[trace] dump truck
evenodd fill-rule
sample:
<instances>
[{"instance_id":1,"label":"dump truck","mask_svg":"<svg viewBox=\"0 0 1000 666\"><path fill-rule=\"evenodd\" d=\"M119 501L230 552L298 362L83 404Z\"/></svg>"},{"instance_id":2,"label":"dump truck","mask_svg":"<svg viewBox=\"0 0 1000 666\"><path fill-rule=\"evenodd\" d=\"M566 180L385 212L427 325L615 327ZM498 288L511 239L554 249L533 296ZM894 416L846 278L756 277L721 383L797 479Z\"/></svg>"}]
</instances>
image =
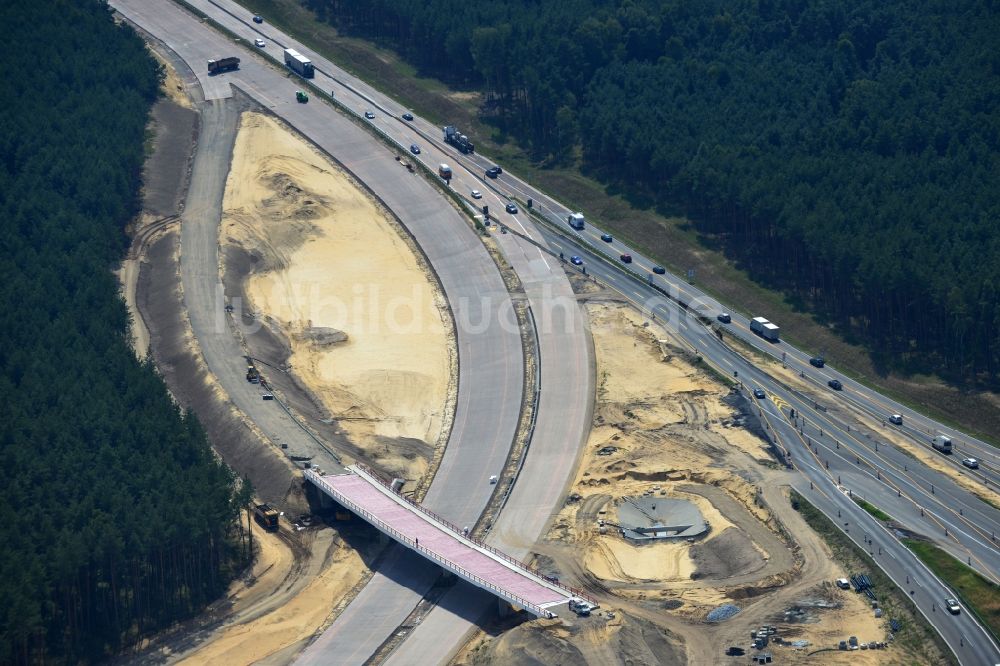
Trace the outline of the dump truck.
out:
<instances>
[{"instance_id":1,"label":"dump truck","mask_svg":"<svg viewBox=\"0 0 1000 666\"><path fill-rule=\"evenodd\" d=\"M446 181L450 181L452 175L452 171L449 165L445 164L440 164L438 173L441 178Z\"/></svg>"},{"instance_id":2,"label":"dump truck","mask_svg":"<svg viewBox=\"0 0 1000 666\"><path fill-rule=\"evenodd\" d=\"M443 129L443 137L445 142L451 144L464 154L474 153L475 149L474 144L469 140L467 136L461 134L457 127L453 126L445 126Z\"/></svg>"},{"instance_id":3,"label":"dump truck","mask_svg":"<svg viewBox=\"0 0 1000 666\"><path fill-rule=\"evenodd\" d=\"M268 504L263 503L261 504L254 504L254 516L258 523L268 531L278 531L278 526L279 512Z\"/></svg>"},{"instance_id":4,"label":"dump truck","mask_svg":"<svg viewBox=\"0 0 1000 666\"><path fill-rule=\"evenodd\" d=\"M226 57L224 58L207 60L208 69L208 73L212 75L227 71L239 69L240 58L236 57Z\"/></svg>"},{"instance_id":5,"label":"dump truck","mask_svg":"<svg viewBox=\"0 0 1000 666\"><path fill-rule=\"evenodd\" d=\"M314 67L310 60L306 58L293 49L284 49L284 60L286 65L301 76L305 78L314 78Z\"/></svg>"},{"instance_id":6,"label":"dump truck","mask_svg":"<svg viewBox=\"0 0 1000 666\"><path fill-rule=\"evenodd\" d=\"M763 338L772 342L779 342L779 336L780 328L763 317L756 317L751 320L750 325L751 331Z\"/></svg>"},{"instance_id":7,"label":"dump truck","mask_svg":"<svg viewBox=\"0 0 1000 666\"><path fill-rule=\"evenodd\" d=\"M585 219L583 214L579 212L568 214L567 220L570 227L577 230L583 230L585 226Z\"/></svg>"}]
</instances>

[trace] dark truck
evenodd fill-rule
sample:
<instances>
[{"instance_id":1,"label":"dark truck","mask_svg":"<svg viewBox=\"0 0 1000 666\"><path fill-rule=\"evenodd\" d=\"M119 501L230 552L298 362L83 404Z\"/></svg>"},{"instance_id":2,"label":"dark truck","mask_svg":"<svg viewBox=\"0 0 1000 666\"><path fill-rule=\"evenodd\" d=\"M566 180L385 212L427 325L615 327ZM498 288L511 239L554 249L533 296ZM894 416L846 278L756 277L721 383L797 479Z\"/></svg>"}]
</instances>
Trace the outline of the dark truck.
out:
<instances>
[{"instance_id":1,"label":"dark truck","mask_svg":"<svg viewBox=\"0 0 1000 666\"><path fill-rule=\"evenodd\" d=\"M443 138L445 142L457 148L461 153L466 154L474 153L475 149L474 144L454 126L445 126L443 129Z\"/></svg>"},{"instance_id":2,"label":"dark truck","mask_svg":"<svg viewBox=\"0 0 1000 666\"><path fill-rule=\"evenodd\" d=\"M227 71L239 69L240 58L236 57L227 57L225 58L208 60L208 73L212 75Z\"/></svg>"}]
</instances>

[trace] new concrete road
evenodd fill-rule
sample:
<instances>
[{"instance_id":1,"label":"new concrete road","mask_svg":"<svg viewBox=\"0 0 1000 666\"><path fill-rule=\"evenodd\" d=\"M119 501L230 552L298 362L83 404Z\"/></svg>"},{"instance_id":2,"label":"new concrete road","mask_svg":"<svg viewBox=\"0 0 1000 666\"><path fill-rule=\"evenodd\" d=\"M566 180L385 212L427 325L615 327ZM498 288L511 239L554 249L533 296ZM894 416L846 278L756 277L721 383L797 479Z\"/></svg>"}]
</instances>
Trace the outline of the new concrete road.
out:
<instances>
[{"instance_id":1,"label":"new concrete road","mask_svg":"<svg viewBox=\"0 0 1000 666\"><path fill-rule=\"evenodd\" d=\"M437 499L430 508L455 524L474 523L494 491L488 477L501 471L509 452L519 417L523 385L523 359L519 331L513 320L511 301L495 265L469 224L424 180L402 169L388 150L346 118L321 103L297 104L294 91L303 85L272 65L241 52L241 70L209 78L205 72L205 61L233 50L230 40L171 2L148 3L141 0L116 0L111 4L125 17L160 40L187 62L206 90L217 90L223 81L239 86L243 91L292 125L348 169L393 211L415 239L435 271L454 314L459 361L458 397L451 436L431 489ZM429 586L429 578L418 562L406 562L403 554L390 553L383 571L340 617L334 627L333 640L322 645L347 662L356 654L362 662L375 651L383 637L372 637L373 619L381 616L390 628L400 624ZM224 175L229 152L223 152L218 167ZM316 660L329 663L329 653L318 652ZM211 236L211 248L215 248L217 236ZM238 356L231 361L242 366Z\"/></svg>"},{"instance_id":2,"label":"new concrete road","mask_svg":"<svg viewBox=\"0 0 1000 666\"><path fill-rule=\"evenodd\" d=\"M737 374L751 400L757 403L770 437L786 450L803 477L790 472L790 482L862 545L903 589L913 590L913 601L938 629L963 664L1000 663L1000 650L969 613L954 617L940 610L945 598L956 596L937 580L894 535L848 497L860 494L915 531L938 537L941 544L965 554L976 568L992 577L998 570L997 551L989 532L997 523L998 511L957 488L946 476L932 471L890 445L877 445L840 425L837 418L778 382L726 346L695 315L660 295L641 280L625 274L616 266L592 256L584 247L545 229L549 245L566 256L578 255L587 258L587 271L678 332L695 351L729 377ZM938 484L932 491L920 485L932 477ZM764 389L765 397L757 400L750 392L756 388ZM918 587L905 587L908 576ZM795 419L790 416L790 409L796 409Z\"/></svg>"},{"instance_id":3,"label":"new concrete road","mask_svg":"<svg viewBox=\"0 0 1000 666\"><path fill-rule=\"evenodd\" d=\"M516 556L524 556L560 506L589 426L593 392L593 369L586 322L559 261L517 235L498 234L495 239L520 280L534 318L538 344L538 404L529 451L521 473L489 541ZM361 82L340 72L334 65L272 27L253 23L249 12L226 0L191 0L192 5L249 43L259 37L266 40L265 53L281 61L283 48L291 47L310 57L317 69L313 83L324 91L335 91L335 98L361 118L370 109L377 116L369 122L405 152L414 142L422 147L419 158L434 171L449 154L427 136L415 133L417 127L438 134L438 130L417 119L402 122L398 105ZM412 610L419 598L420 585L412 585L409 594L397 593L397 612L387 613L383 603L361 642L358 631L362 606L367 608L384 594L385 578L404 579L406 568L416 565L410 557L399 554L386 563L355 603L306 654L306 660L322 660L322 655L337 654L339 659L364 659L397 630L393 620L407 603ZM473 622L493 601L460 584L422 621L420 629L395 652L394 659L441 662L461 646L463 635L474 628ZM474 502L464 516L438 511L439 506L455 506L454 483L447 483L447 475L466 473L458 464L440 468L424 503L458 525L475 525L478 515L472 517ZM450 186L458 193L480 188L486 195L477 205L488 204L498 212L506 201L497 198L474 173L456 168ZM529 217L501 213L506 223L537 242L543 242Z\"/></svg>"},{"instance_id":4,"label":"new concrete road","mask_svg":"<svg viewBox=\"0 0 1000 666\"><path fill-rule=\"evenodd\" d=\"M727 372L738 372L750 386L760 386L783 402L784 414L794 407L803 438L815 436L815 441L801 441L797 456L790 426L781 441L797 461L810 445L815 456L826 456L823 469L829 482L841 463L846 468L838 474L844 487L861 489L870 500L905 522L917 517L927 519L928 507L941 512L932 518L943 525L941 537L950 549L968 553L968 561L989 575L996 576L996 550L991 539L985 539L984 531L997 523L993 508L973 506L978 502L914 461L903 462L902 477L892 478L893 469L898 472L899 459L888 459L884 452L838 423L836 415L813 409L812 403L766 376L723 345L717 344L708 329L691 316L681 316L675 305L665 302L648 306L660 316L677 316L678 329L710 362ZM320 85L330 85L338 100L359 113L371 107L377 115L372 124L399 137L407 133L425 149L431 146L445 153L458 174L479 173L490 164L480 156L461 156L442 145L436 129L417 119L408 126L398 119L402 107L363 84L341 73L300 47L333 77L321 72L316 76ZM588 270L602 273L601 278L641 305L660 294L619 271L617 267L597 260L587 248L569 246L566 238L542 233L555 250L586 257ZM562 227L562 232L573 234L564 224L566 209L506 173L489 185L502 195L534 200L536 209ZM724 308L671 275L649 275L649 280L712 317ZM867 395L869 412L901 413L910 427L945 430L843 378L848 395ZM801 366L803 372L813 372L805 364L809 356L784 344L777 348L747 333L748 321L735 315L730 330L765 352L778 357L782 348L787 362ZM629 252L633 257L632 269L651 269L651 262L626 246L614 242L607 244L600 240L600 231L589 224L580 238L616 262L618 254ZM957 447L963 454L976 453L991 466L996 458L972 438L962 438ZM214 3L198 0L198 4L229 8L228 19L241 27L250 14L227 0ZM945 635L957 654L968 640L995 649L981 634L959 639ZM882 481L886 478L897 486L905 478L913 479L906 491ZM846 464L852 451L856 461L853 468ZM273 34L273 29L264 24L265 38ZM882 470L886 460L893 466ZM976 663L963 657L963 663ZM401 140L404 146L414 141Z\"/></svg>"}]
</instances>

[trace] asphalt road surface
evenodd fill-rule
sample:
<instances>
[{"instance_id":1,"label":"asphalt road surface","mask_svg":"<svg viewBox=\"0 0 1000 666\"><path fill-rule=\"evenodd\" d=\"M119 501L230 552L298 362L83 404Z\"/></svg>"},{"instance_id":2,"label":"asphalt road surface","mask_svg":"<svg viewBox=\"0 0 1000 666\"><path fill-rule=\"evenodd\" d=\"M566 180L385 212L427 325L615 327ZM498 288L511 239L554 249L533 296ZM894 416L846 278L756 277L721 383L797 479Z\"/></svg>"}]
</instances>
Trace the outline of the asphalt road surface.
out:
<instances>
[{"instance_id":1,"label":"asphalt road surface","mask_svg":"<svg viewBox=\"0 0 1000 666\"><path fill-rule=\"evenodd\" d=\"M917 477L906 493L883 482L882 452L862 441L855 441L850 432L841 430L835 418L822 411L809 412L810 408L800 396L760 373L725 347L716 348L706 328L689 317L670 314L671 305L653 305L650 309L662 307L661 316L677 316L682 333L713 364L739 373L747 384L759 385L784 404L774 403L788 426L778 438L781 444L790 450L797 464L811 445L816 456L842 450L840 445L853 447L840 457L848 468L838 475L844 488L861 488L871 501L901 520L922 513L919 518L927 518L927 507L934 507L941 513L932 519L950 532L944 544L953 552L967 552L969 561L987 575L996 577L996 546L984 531L998 523L995 510L975 506L978 500L956 488L948 486L948 481L915 461L904 463L903 475ZM996 455L981 442L957 434L886 399L827 368L816 374L808 364L809 355L784 343L773 345L748 334L748 321L734 313L731 330L764 352L780 358L782 353L786 362L822 382L829 377L839 377L845 386L844 399L862 402L872 414L904 414L905 432L916 438L918 432L944 432L953 435L960 455L973 455L984 461L984 484L990 481L988 474L995 464ZM336 88L337 99L350 105L376 107L377 117L373 124L397 133L402 122L397 119L402 107L331 67L329 83ZM436 129L417 119L409 130L425 151L429 145L441 151L457 171L467 167L469 175L479 172L490 163L482 156L461 156L442 144ZM566 209L506 173L491 184L499 194L516 197L522 201L532 197L538 210L557 223L565 219ZM587 257L587 268L592 272L607 267L609 275L601 275L640 305L648 305L658 294L596 258L587 248L575 248L574 253ZM727 309L671 275L657 276L650 274L649 279L663 289L669 290L710 317ZM619 253L628 252L634 257L632 270L650 270L652 263L630 248L617 243L605 244L599 240L600 230L589 224L580 238L615 261ZM942 633L964 663L982 663L963 657L961 651L970 642L990 653L996 649L980 632L958 637L957 641L943 629ZM787 410L797 406L797 413L804 417L799 436L788 422ZM865 463L849 468L844 460L851 450ZM546 237L553 248L570 247L562 237ZM915 597L921 609L934 618L937 611ZM814 441L806 433L810 427L824 433ZM824 460L823 479L832 482L834 472L826 469ZM246 12L233 3L221 2L215 4L235 7L241 12ZM858 518L875 525L863 512ZM801 447L796 456L795 436ZM562 233L576 233L566 227ZM892 468L885 473L892 480ZM848 500L851 511L857 505Z\"/></svg>"},{"instance_id":2,"label":"asphalt road surface","mask_svg":"<svg viewBox=\"0 0 1000 666\"><path fill-rule=\"evenodd\" d=\"M502 469L516 430L523 386L523 358L518 327L504 324L512 313L509 296L493 261L466 221L424 180L400 168L392 153L348 119L315 100L309 104L296 104L294 92L303 85L276 67L242 52L240 70L208 78L204 62L234 50L228 38L207 28L203 23L171 2L149 3L138 0L116 0L112 6L186 60L207 91L218 91L223 82L237 86L308 137L348 169L391 209L415 238L437 275L455 316L459 366L459 383L455 418L446 451L431 488L437 501L427 500L427 506L453 523L474 523L494 490L488 478ZM398 560L389 558L385 574L373 577L371 593L360 595L335 622L334 635L342 639L327 646L340 660L351 654L371 655L382 639L371 637L372 617L396 615L386 626L401 623L430 584L416 563L393 565ZM218 172L221 185L228 166L228 152L223 152ZM208 247L215 253L216 236Z\"/></svg>"}]
</instances>

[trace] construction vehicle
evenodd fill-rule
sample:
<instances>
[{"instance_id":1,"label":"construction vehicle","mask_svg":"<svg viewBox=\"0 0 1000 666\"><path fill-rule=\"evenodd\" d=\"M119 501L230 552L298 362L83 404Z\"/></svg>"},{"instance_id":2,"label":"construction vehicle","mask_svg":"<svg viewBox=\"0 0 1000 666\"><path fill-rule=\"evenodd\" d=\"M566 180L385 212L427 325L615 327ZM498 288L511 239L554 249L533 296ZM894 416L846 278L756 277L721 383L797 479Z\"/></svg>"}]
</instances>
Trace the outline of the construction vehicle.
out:
<instances>
[{"instance_id":1,"label":"construction vehicle","mask_svg":"<svg viewBox=\"0 0 1000 666\"><path fill-rule=\"evenodd\" d=\"M304 91L298 90L296 92L296 98L297 102L302 103L307 103L309 99L307 94Z\"/></svg>"},{"instance_id":2,"label":"construction vehicle","mask_svg":"<svg viewBox=\"0 0 1000 666\"><path fill-rule=\"evenodd\" d=\"M438 173L441 178L449 183L452 176L452 171L449 165L445 164L440 164Z\"/></svg>"},{"instance_id":3,"label":"construction vehicle","mask_svg":"<svg viewBox=\"0 0 1000 666\"><path fill-rule=\"evenodd\" d=\"M278 521L280 513L268 504L264 503L262 504L254 504L254 516L257 522L268 531L277 531L279 526Z\"/></svg>"},{"instance_id":4,"label":"construction vehicle","mask_svg":"<svg viewBox=\"0 0 1000 666\"><path fill-rule=\"evenodd\" d=\"M754 317L750 323L750 328L752 332L765 339L772 342L779 342L779 330L778 326L770 322L764 317Z\"/></svg>"},{"instance_id":5,"label":"construction vehicle","mask_svg":"<svg viewBox=\"0 0 1000 666\"><path fill-rule=\"evenodd\" d=\"M474 143L470 142L467 136L461 134L459 130L454 126L445 126L443 129L443 137L445 142L455 146L458 150L464 154L475 153Z\"/></svg>"},{"instance_id":6,"label":"construction vehicle","mask_svg":"<svg viewBox=\"0 0 1000 666\"><path fill-rule=\"evenodd\" d=\"M314 78L314 67L310 60L309 60L293 49L284 49L284 61L287 66L301 76L305 78Z\"/></svg>"},{"instance_id":7,"label":"construction vehicle","mask_svg":"<svg viewBox=\"0 0 1000 666\"><path fill-rule=\"evenodd\" d=\"M209 74L214 75L222 72L239 69L240 58L236 57L226 57L219 59L211 59L207 61Z\"/></svg>"},{"instance_id":8,"label":"construction vehicle","mask_svg":"<svg viewBox=\"0 0 1000 666\"><path fill-rule=\"evenodd\" d=\"M246 374L246 379L249 383L254 384L259 384L261 379L259 371L253 366L248 366Z\"/></svg>"},{"instance_id":9,"label":"construction vehicle","mask_svg":"<svg viewBox=\"0 0 1000 666\"><path fill-rule=\"evenodd\" d=\"M570 227L577 230L583 230L585 226L585 219L583 213L576 212L568 215L567 220Z\"/></svg>"}]
</instances>

